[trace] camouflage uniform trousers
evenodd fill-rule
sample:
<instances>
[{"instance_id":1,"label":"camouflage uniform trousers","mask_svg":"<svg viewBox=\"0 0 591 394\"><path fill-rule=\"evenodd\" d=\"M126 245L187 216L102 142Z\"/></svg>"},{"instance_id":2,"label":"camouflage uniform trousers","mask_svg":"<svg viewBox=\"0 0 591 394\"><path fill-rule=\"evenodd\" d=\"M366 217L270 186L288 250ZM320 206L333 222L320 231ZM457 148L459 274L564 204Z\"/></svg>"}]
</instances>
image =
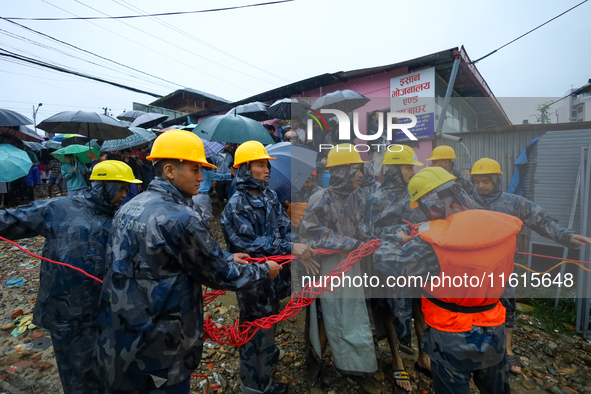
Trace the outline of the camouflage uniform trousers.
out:
<instances>
[{"instance_id":1,"label":"camouflage uniform trousers","mask_svg":"<svg viewBox=\"0 0 591 394\"><path fill-rule=\"evenodd\" d=\"M271 375L275 359L277 358L279 351L275 344L275 326L269 329L260 329L253 337L253 338L239 349L240 361L240 375L242 383L242 393L247 394L256 394L270 392L273 387ZM247 319L241 319L241 324L247 321L253 321L264 316L255 317L250 315ZM271 315L275 315L278 309L278 305L274 305ZM238 297L239 305L242 299Z\"/></svg>"},{"instance_id":2,"label":"camouflage uniform trousers","mask_svg":"<svg viewBox=\"0 0 591 394\"><path fill-rule=\"evenodd\" d=\"M433 380L433 388L435 393L440 394L470 394L470 381L473 376L474 383L482 394L509 394L511 391L507 375L506 364L502 361L493 367L472 371L459 371L446 368L440 364L431 361L431 365Z\"/></svg>"},{"instance_id":3,"label":"camouflage uniform trousers","mask_svg":"<svg viewBox=\"0 0 591 394\"><path fill-rule=\"evenodd\" d=\"M474 326L469 332L444 332L428 327L424 334L423 348L431 358L431 367L433 379L434 391L438 394L470 394L470 381L472 377L480 392L485 394L490 393L501 394L510 393L510 388L508 380L508 369L504 360L506 346L505 325L493 327L480 327Z\"/></svg>"},{"instance_id":4,"label":"camouflage uniform trousers","mask_svg":"<svg viewBox=\"0 0 591 394\"><path fill-rule=\"evenodd\" d=\"M94 352L94 345L96 338L96 327L73 330L51 330L50 333L53 344L55 356L63 389L65 394L83 394L104 393L105 391L102 381L98 376L98 370L96 358Z\"/></svg>"}]
</instances>

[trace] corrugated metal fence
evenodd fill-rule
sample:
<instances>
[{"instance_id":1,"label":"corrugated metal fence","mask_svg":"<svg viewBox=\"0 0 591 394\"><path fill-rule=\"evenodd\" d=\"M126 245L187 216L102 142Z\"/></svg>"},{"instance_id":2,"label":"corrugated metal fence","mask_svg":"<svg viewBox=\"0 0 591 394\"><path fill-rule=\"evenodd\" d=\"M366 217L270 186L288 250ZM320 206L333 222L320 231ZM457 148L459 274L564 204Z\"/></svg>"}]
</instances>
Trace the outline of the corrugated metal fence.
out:
<instances>
[{"instance_id":1,"label":"corrugated metal fence","mask_svg":"<svg viewBox=\"0 0 591 394\"><path fill-rule=\"evenodd\" d=\"M441 138L436 138L436 145L448 145L454 148L458 160L455 162L460 169L466 169L470 170L475 161L486 156L499 162L503 171L502 182L502 189L506 192L514 172L514 163L523 149L525 149L529 142L533 139L544 135L547 131L526 130L528 131L490 132L467 133L461 134L462 142L457 142L445 140Z\"/></svg>"}]
</instances>

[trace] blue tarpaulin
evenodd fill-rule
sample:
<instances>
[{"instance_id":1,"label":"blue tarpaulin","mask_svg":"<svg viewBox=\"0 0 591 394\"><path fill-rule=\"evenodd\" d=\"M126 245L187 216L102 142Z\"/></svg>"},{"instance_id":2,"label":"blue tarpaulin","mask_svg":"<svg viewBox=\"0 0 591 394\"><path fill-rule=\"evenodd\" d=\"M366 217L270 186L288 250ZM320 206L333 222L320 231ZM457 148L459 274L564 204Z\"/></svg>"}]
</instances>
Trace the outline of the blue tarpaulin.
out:
<instances>
[{"instance_id":1,"label":"blue tarpaulin","mask_svg":"<svg viewBox=\"0 0 591 394\"><path fill-rule=\"evenodd\" d=\"M524 195L525 177L526 174L528 161L527 156L539 141L540 137L538 137L530 141L526 148L521 152L514 164L515 170L514 174L509 185L507 192L510 193L522 196ZM537 159L532 162L535 163Z\"/></svg>"}]
</instances>

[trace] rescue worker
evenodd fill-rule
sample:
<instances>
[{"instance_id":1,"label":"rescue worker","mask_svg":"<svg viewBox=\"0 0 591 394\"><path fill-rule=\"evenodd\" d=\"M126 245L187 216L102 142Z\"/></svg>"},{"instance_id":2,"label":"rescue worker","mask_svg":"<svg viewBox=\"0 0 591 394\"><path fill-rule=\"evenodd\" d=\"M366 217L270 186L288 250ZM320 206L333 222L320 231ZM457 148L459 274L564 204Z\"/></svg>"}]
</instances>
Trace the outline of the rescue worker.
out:
<instances>
[{"instance_id":1,"label":"rescue worker","mask_svg":"<svg viewBox=\"0 0 591 394\"><path fill-rule=\"evenodd\" d=\"M105 275L99 308L97 350L98 361L109 393L171 393L188 394L190 390L190 376L200 363L203 341L203 312L202 285L217 289L237 290L249 286L255 286L275 277L282 268L275 263L240 265L245 254L225 255L209 231L209 227L192 207L192 196L197 194L202 178L200 166L214 167L206 161L203 142L195 135L187 131L170 130L156 138L148 160L154 162L156 177L146 190L128 203L115 215L108 245L107 261L109 269Z\"/></svg>"},{"instance_id":2,"label":"rescue worker","mask_svg":"<svg viewBox=\"0 0 591 394\"><path fill-rule=\"evenodd\" d=\"M456 156L454 149L452 147L445 145L440 145L433 149L431 157L425 160L431 161L431 166L436 167L441 167L456 177L456 181L465 192L470 196L472 196L474 192L474 187L468 178L465 177L455 164Z\"/></svg>"},{"instance_id":3,"label":"rescue worker","mask_svg":"<svg viewBox=\"0 0 591 394\"><path fill-rule=\"evenodd\" d=\"M49 259L67 264L82 270L102 280L106 269L105 265L106 245L113 216L125 197L130 184L140 182L134 178L130 167L119 161L103 161L95 166L90 178L92 185L83 195L63 197L39 201L13 210L0 210L0 236L14 240L42 235L46 240L42 255ZM40 269L40 282L34 312L33 323L50 331L62 387L65 394L104 393L104 387L98 375L96 359L93 352L96 335L96 322L101 283L82 274L71 268L42 261Z\"/></svg>"},{"instance_id":4,"label":"rescue worker","mask_svg":"<svg viewBox=\"0 0 591 394\"><path fill-rule=\"evenodd\" d=\"M314 172L307 178L302 187L300 191L292 193L292 200L291 198L292 203L307 203L312 195L316 193L317 191L321 189L316 182L316 171L312 171Z\"/></svg>"},{"instance_id":5,"label":"rescue worker","mask_svg":"<svg viewBox=\"0 0 591 394\"><path fill-rule=\"evenodd\" d=\"M424 214L419 210L409 208L410 198L407 189L408 183L415 173L414 166L424 166L418 160L415 152L411 147L404 145L396 145L386 152L381 163L382 173L382 183L378 190L367 198L364 217L365 222L374 236L380 238L389 233L396 233L404 224L403 219L415 224L426 221ZM398 342L407 348L411 347L411 330L413 314L415 319L415 328L419 349L419 353L416 368L421 372L429 374L430 362L428 357L421 347L423 331L427 328L420 307L420 293L416 298L414 293L409 292L404 298L386 298L372 299L379 309L386 309L388 316L384 320L386 332L391 349L396 371L401 372L406 369L400 356ZM394 374L398 385L408 391L412 388L409 380L405 379L405 373Z\"/></svg>"},{"instance_id":6,"label":"rescue worker","mask_svg":"<svg viewBox=\"0 0 591 394\"><path fill-rule=\"evenodd\" d=\"M574 230L563 227L541 207L521 196L501 192L501 168L498 162L489 158L483 158L474 163L471 173L471 179L475 187L473 198L478 208L503 213L514 216L523 221L524 225L542 236L550 239L566 247L571 248L581 246L591 242L591 238L575 234ZM515 311L516 305L514 288L508 286L501 300L507 311L505 324L507 336L507 361L513 374L521 374L521 363L518 356L514 355L512 348L512 337L516 320Z\"/></svg>"},{"instance_id":7,"label":"rescue worker","mask_svg":"<svg viewBox=\"0 0 591 394\"><path fill-rule=\"evenodd\" d=\"M359 207L361 207L363 213L368 197L379 189L381 184L376 178L374 174L374 162L369 162L367 166L363 166L363 174L361 182L358 188L354 191L354 195L358 200Z\"/></svg>"},{"instance_id":8,"label":"rescue worker","mask_svg":"<svg viewBox=\"0 0 591 394\"><path fill-rule=\"evenodd\" d=\"M320 374L321 370L321 358L327 343L330 344L335 365L340 372L354 378L367 393L375 393L380 392L371 377L378 367L370 311L366 302L364 288L354 287L338 287L334 292L328 292L318 298L308 309L307 322L307 343L308 385L317 392L321 392ZM340 144L331 149L327 158L327 167L331 174L329 186L319 191L310 198L303 218L299 228L299 234L303 241L314 249L321 248L338 250L347 253L359 248L370 239L369 230L362 220L362 209L352 194L361 182L364 162L352 144ZM320 275L325 276L346 258L338 254L322 257ZM353 266L346 276L351 277L360 275L362 270L361 263Z\"/></svg>"},{"instance_id":9,"label":"rescue worker","mask_svg":"<svg viewBox=\"0 0 591 394\"><path fill-rule=\"evenodd\" d=\"M511 393L504 362L506 341L504 325L505 309L499 301L504 288L500 280L475 283L472 279L477 276L478 281L486 273L498 278L502 273L507 279L513 270L516 235L523 225L519 219L502 213L471 209L473 202L454 180L457 179L442 168L431 167L419 171L410 181L408 187L412 208L419 208L430 221L420 226L419 235L412 238L404 231L386 235L374 256L374 263L377 268L399 279L408 279L408 286L423 287L422 309L428 326L423 337L423 346L430 358L434 392L438 394L469 394L471 377L481 393ZM457 285L456 278L466 276L471 279L463 285ZM446 282L444 275L454 279ZM416 276L412 285L410 281L412 276Z\"/></svg>"},{"instance_id":10,"label":"rescue worker","mask_svg":"<svg viewBox=\"0 0 591 394\"><path fill-rule=\"evenodd\" d=\"M315 253L312 248L300 243L292 243L291 224L280 203L275 192L267 188L270 172L269 160L276 159L269 156L263 145L257 141L247 141L238 147L235 153L234 168L238 168L236 175L236 191L229 200L222 214L221 225L229 251L235 253L242 252L254 257L262 257L293 254L307 260ZM279 356L279 350L275 345L275 327L264 330L259 330L251 340L239 349L240 357L240 375L242 383L242 393L248 394L269 393L287 393L287 384L272 382L271 375L274 361ZM240 324L276 314L279 301L291 295L291 278L290 269L282 270L278 277L253 288L236 292L240 313Z\"/></svg>"}]
</instances>

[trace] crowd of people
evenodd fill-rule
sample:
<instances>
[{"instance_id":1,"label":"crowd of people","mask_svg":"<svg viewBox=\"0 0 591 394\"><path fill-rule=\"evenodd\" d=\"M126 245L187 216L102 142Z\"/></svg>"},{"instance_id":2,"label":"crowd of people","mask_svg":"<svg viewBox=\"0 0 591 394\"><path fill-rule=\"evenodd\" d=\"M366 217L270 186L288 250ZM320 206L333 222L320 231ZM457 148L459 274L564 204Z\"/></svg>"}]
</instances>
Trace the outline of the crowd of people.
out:
<instances>
[{"instance_id":1,"label":"crowd of people","mask_svg":"<svg viewBox=\"0 0 591 394\"><path fill-rule=\"evenodd\" d=\"M350 143L340 143L319 159L316 170L289 202L280 201L269 185L272 158L261 143L226 144L222 151L207 159L202 140L188 131L170 130L158 136L149 152L121 152L104 156L87 168L71 158L64 164L48 163L50 186L65 179L69 196L39 201L13 209L0 209L0 236L15 240L40 235L47 238L42 256L77 267L102 280L103 284L63 266L42 262L39 291L34 312L34 323L50 331L64 393L190 393L190 376L200 364L203 345L203 287L236 291L241 323L277 314L279 301L291 295L302 274L322 278L346 259L349 253L378 238L382 242L374 254L353 266L346 276L360 275L434 277L445 271L512 273L517 233L525 226L565 246L576 247L591 241L560 224L537 205L521 197L501 192L501 166L486 157L476 161L467 179L455 165L455 153L450 146L437 146L428 160L432 165L415 173L420 164L412 147L401 145L373 158L381 163L363 161ZM355 380L366 393L378 392L372 375L384 367L378 358L377 341L387 337L393 357L393 374L398 390L411 391L411 384L400 355L400 347L410 347L413 326L420 348L414 368L432 378L435 393L469 393L471 378L482 393L509 393L508 372L519 373L519 359L512 353L511 336L515 321L515 297L510 288L488 286L475 290L408 288L373 298L364 287L340 287L314 301L306 310L306 358L310 393L324 393L322 356L330 345L334 365L341 374ZM243 394L288 393L288 385L272 380L273 365L279 357L274 328L260 330L239 350L241 387ZM214 191L223 209L220 222L228 250L222 250L209 231L213 213L211 195ZM284 267L270 260L260 264L248 264L245 258L295 255L298 262ZM295 143L303 143L297 122L283 136ZM331 174L327 188L319 188L319 176L325 169ZM317 256L316 249L331 249L340 253ZM416 235L410 223L422 223ZM337 137L328 132L321 141Z\"/></svg>"}]
</instances>

